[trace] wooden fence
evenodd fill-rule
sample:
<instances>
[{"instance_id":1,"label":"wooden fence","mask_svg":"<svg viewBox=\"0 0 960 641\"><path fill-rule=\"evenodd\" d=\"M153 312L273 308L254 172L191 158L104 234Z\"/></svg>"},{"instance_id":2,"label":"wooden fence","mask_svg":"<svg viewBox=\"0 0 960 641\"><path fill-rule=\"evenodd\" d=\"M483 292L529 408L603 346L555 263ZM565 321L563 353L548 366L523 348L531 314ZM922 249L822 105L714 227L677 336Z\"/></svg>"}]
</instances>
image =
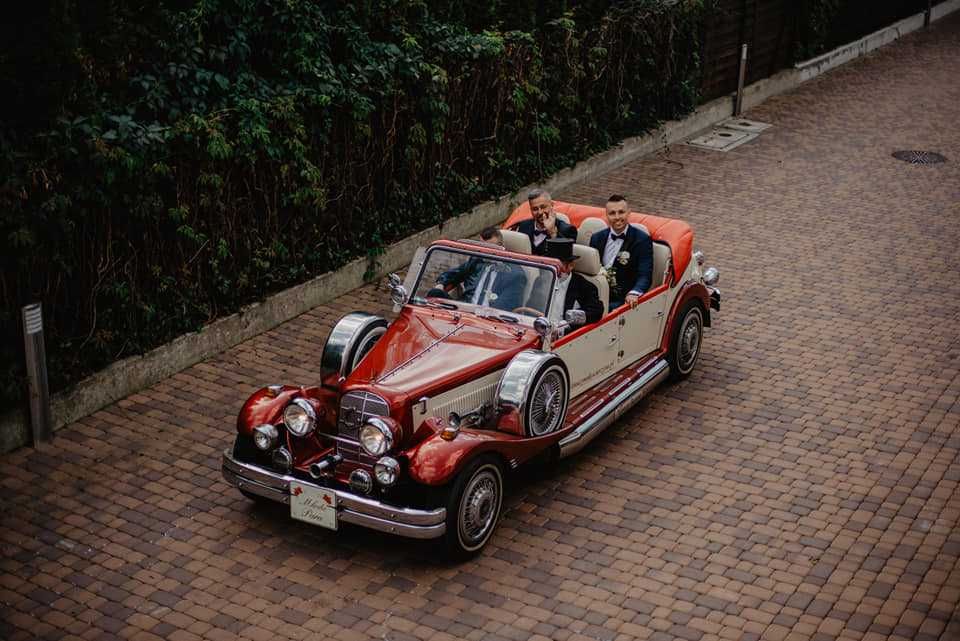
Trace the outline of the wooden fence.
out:
<instances>
[{"instance_id":1,"label":"wooden fence","mask_svg":"<svg viewBox=\"0 0 960 641\"><path fill-rule=\"evenodd\" d=\"M702 46L703 74L701 84L702 101L706 101L735 92L737 84L741 44L748 44L747 83L755 82L791 65L806 53L803 44L811 41L809 13L812 9L812 0L718 0L719 14L707 25ZM822 46L829 49L854 40L927 8L927 0L845 0L829 23ZM938 4L944 0L934 0L931 4Z\"/></svg>"}]
</instances>

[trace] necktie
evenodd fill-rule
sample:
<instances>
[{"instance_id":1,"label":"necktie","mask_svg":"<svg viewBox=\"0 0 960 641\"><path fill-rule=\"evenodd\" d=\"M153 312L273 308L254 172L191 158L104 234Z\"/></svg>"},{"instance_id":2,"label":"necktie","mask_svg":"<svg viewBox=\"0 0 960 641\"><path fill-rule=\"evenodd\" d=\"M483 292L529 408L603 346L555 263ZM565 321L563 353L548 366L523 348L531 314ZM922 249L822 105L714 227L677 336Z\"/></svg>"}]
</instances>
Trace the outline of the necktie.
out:
<instances>
[{"instance_id":1,"label":"necktie","mask_svg":"<svg viewBox=\"0 0 960 641\"><path fill-rule=\"evenodd\" d=\"M610 239L611 241L620 240L624 240L625 238L625 233L623 234L619 234L619 235L611 233L610 235Z\"/></svg>"}]
</instances>

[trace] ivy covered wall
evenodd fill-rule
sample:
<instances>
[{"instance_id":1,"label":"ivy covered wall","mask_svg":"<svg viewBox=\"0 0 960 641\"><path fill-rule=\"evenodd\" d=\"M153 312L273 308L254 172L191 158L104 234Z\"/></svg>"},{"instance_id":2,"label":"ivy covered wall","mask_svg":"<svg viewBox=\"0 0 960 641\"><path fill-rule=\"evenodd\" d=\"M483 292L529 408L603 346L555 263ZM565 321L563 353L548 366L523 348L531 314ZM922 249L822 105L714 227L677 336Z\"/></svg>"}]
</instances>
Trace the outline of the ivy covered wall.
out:
<instances>
[{"instance_id":1,"label":"ivy covered wall","mask_svg":"<svg viewBox=\"0 0 960 641\"><path fill-rule=\"evenodd\" d=\"M56 391L111 362L149 349L274 292L333 269L358 256L376 255L384 245L565 167L620 140L690 111L698 103L704 35L718 6L716 0L360 0L352 2L333 0L52 0L45 3L13 3L0 26L0 266L0 400L18 399L23 393L19 308L28 302L43 301L51 387ZM824 29L844 2L808 0L810 47L822 46Z\"/></svg>"}]
</instances>

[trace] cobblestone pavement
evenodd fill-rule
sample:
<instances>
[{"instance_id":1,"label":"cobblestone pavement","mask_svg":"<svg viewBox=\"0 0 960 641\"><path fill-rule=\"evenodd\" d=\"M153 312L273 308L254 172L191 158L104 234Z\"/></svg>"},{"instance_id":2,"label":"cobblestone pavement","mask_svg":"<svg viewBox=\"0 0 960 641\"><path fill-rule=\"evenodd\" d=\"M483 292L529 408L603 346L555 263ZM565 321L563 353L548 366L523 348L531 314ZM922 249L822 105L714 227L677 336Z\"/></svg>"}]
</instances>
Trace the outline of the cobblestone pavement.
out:
<instances>
[{"instance_id":1,"label":"cobblestone pavement","mask_svg":"<svg viewBox=\"0 0 960 641\"><path fill-rule=\"evenodd\" d=\"M699 368L686 383L661 388L550 479L520 478L509 498L502 524L484 555L460 566L436 561L433 547L347 526L337 535L294 522L281 509L255 507L220 479L220 452L232 442L234 417L243 399L260 383L317 381L317 351L335 319L354 308L385 311L383 289L365 287L65 428L44 451L24 449L0 459L3 494L0 504L0 639L21 639L460 639L960 639L960 402L960 258L960 17L953 17L747 113L774 128L726 155L678 145L558 196L599 205L610 192L625 192L637 208L691 221L710 262L721 267L725 306L708 334ZM934 150L948 156L947 165L913 167L890 157L896 149Z\"/></svg>"}]
</instances>

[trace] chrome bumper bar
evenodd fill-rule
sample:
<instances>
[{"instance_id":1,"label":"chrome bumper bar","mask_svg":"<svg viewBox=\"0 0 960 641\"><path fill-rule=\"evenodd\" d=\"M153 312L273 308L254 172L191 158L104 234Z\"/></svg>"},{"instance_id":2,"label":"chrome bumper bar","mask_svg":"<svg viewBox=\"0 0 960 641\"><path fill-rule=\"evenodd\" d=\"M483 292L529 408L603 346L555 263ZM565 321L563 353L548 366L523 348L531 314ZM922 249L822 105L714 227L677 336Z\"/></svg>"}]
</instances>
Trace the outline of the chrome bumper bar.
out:
<instances>
[{"instance_id":1,"label":"chrome bumper bar","mask_svg":"<svg viewBox=\"0 0 960 641\"><path fill-rule=\"evenodd\" d=\"M710 293L710 307L718 312L720 310L721 296L721 291L717 288L711 287L707 289Z\"/></svg>"},{"instance_id":2,"label":"chrome bumper bar","mask_svg":"<svg viewBox=\"0 0 960 641\"><path fill-rule=\"evenodd\" d=\"M430 539L443 536L445 532L446 509L420 510L391 506L376 500L333 488L322 487L325 491L333 491L337 495L338 521L358 525L379 531L417 539ZM289 487L291 482L319 488L316 484L236 460L230 450L225 450L222 459L222 475L228 483L249 493L280 503L290 505Z\"/></svg>"}]
</instances>

